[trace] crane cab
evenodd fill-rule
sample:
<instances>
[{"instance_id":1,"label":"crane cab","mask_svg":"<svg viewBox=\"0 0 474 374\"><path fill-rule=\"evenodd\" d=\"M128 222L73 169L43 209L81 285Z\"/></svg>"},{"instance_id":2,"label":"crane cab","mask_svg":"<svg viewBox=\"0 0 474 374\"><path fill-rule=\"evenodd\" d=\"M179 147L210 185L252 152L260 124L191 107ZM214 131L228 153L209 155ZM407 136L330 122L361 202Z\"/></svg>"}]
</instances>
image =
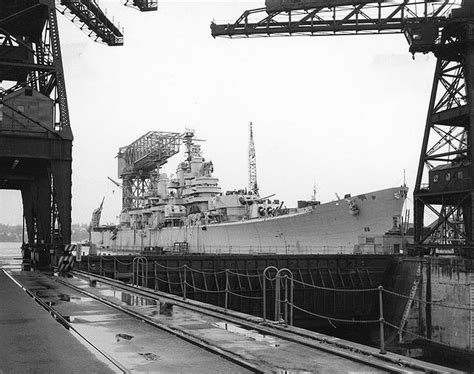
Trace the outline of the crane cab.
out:
<instances>
[{"instance_id":1,"label":"crane cab","mask_svg":"<svg viewBox=\"0 0 474 374\"><path fill-rule=\"evenodd\" d=\"M410 46L409 51L414 54L418 52L427 53L431 51L435 43L439 36L439 27L437 24L424 22L425 23L420 23L408 24L403 30L406 38Z\"/></svg>"},{"instance_id":2,"label":"crane cab","mask_svg":"<svg viewBox=\"0 0 474 374\"><path fill-rule=\"evenodd\" d=\"M471 162L466 161L460 161L438 166L429 171L429 192L456 191L464 190L469 188L470 177L469 172Z\"/></svg>"}]
</instances>

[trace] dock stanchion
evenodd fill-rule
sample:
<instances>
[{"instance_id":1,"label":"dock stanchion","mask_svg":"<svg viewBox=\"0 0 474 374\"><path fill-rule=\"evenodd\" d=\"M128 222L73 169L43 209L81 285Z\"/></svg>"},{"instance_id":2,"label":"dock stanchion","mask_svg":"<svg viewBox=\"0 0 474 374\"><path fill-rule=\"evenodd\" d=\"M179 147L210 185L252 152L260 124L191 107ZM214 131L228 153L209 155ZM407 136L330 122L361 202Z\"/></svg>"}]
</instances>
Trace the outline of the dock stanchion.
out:
<instances>
[{"instance_id":1,"label":"dock stanchion","mask_svg":"<svg viewBox=\"0 0 474 374\"><path fill-rule=\"evenodd\" d=\"M132 284L136 286L145 286L145 288L147 284L148 260L143 256L138 256L140 257L135 257L132 262Z\"/></svg>"},{"instance_id":2,"label":"dock stanchion","mask_svg":"<svg viewBox=\"0 0 474 374\"><path fill-rule=\"evenodd\" d=\"M186 287L187 283L186 276L186 270L187 266L186 264L182 267L184 268L183 285L183 299L186 300Z\"/></svg>"},{"instance_id":3,"label":"dock stanchion","mask_svg":"<svg viewBox=\"0 0 474 374\"><path fill-rule=\"evenodd\" d=\"M102 277L103 273L103 263L102 254L100 254L100 262L99 267L100 265L99 271L99 273Z\"/></svg>"},{"instance_id":4,"label":"dock stanchion","mask_svg":"<svg viewBox=\"0 0 474 374\"><path fill-rule=\"evenodd\" d=\"M113 266L114 276L113 274L114 280L116 279L117 271L116 261L116 257L114 255L113 262Z\"/></svg>"},{"instance_id":5,"label":"dock stanchion","mask_svg":"<svg viewBox=\"0 0 474 374\"><path fill-rule=\"evenodd\" d=\"M266 309L266 280L272 281L276 278L271 278L267 277L267 272L272 269L278 272L277 268L273 266L269 266L264 269L262 276L262 311L264 323L266 320L266 314L267 316Z\"/></svg>"},{"instance_id":6,"label":"dock stanchion","mask_svg":"<svg viewBox=\"0 0 474 374\"><path fill-rule=\"evenodd\" d=\"M229 269L226 269L225 272L226 279L225 290L225 307L226 311L228 309L229 297Z\"/></svg>"},{"instance_id":7,"label":"dock stanchion","mask_svg":"<svg viewBox=\"0 0 474 374\"><path fill-rule=\"evenodd\" d=\"M284 320L285 324L293 324L293 290L294 284L293 279L293 273L287 268L283 268L278 271L276 275L275 308L275 322L280 322L281 306L281 301L280 297L281 293L281 279L283 273L288 273L284 275L285 281L284 285L285 289L285 299L283 300L285 304L284 311ZM291 301L288 300L288 278L290 278L290 289ZM288 310L288 303L290 307Z\"/></svg>"},{"instance_id":8,"label":"dock stanchion","mask_svg":"<svg viewBox=\"0 0 474 374\"><path fill-rule=\"evenodd\" d=\"M385 349L384 338L384 327L383 306L383 286L379 286L378 288L379 292L379 308L380 334L380 351L381 355L386 353Z\"/></svg>"},{"instance_id":9,"label":"dock stanchion","mask_svg":"<svg viewBox=\"0 0 474 374\"><path fill-rule=\"evenodd\" d=\"M156 291L158 290L157 277L157 263L158 262L154 261L154 290Z\"/></svg>"},{"instance_id":10,"label":"dock stanchion","mask_svg":"<svg viewBox=\"0 0 474 374\"><path fill-rule=\"evenodd\" d=\"M284 316L285 324L288 324L288 277L286 274L284 277L285 292L284 307Z\"/></svg>"}]
</instances>

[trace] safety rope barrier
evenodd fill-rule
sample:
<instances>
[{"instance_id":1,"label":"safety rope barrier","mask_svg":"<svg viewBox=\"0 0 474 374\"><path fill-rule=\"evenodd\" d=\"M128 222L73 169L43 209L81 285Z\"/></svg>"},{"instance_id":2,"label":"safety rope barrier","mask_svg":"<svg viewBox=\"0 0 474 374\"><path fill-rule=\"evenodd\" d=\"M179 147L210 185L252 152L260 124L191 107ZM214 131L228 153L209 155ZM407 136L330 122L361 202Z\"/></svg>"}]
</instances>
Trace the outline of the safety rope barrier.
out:
<instances>
[{"instance_id":1,"label":"safety rope barrier","mask_svg":"<svg viewBox=\"0 0 474 374\"><path fill-rule=\"evenodd\" d=\"M384 321L384 324L397 330L402 331L405 333L409 334L426 341L435 342L439 344L443 344L442 343L434 341L434 340L415 333L404 328L400 328L400 327L393 324L387 321Z\"/></svg>"},{"instance_id":2,"label":"safety rope barrier","mask_svg":"<svg viewBox=\"0 0 474 374\"><path fill-rule=\"evenodd\" d=\"M327 320L332 326L334 322L360 324L380 324L380 353L385 353L384 325L397 330L399 334L404 333L423 340L443 344L385 320L383 310L383 295L389 295L417 302L421 304L466 311L474 311L474 308L467 307L433 301L427 301L380 287L353 289L326 287L308 283L302 280L294 279L293 275L289 269L278 269L273 266L269 266L260 274L246 274L227 269L212 272L192 268L185 264L177 267L171 267L160 264L154 260L153 265L153 274L149 274L149 266L144 257L135 257L132 262L126 263L119 260L100 256L100 262L91 264L88 257L87 266L89 272L97 272L102 275L111 271L102 265L110 259L114 261L114 273L117 273L116 264L134 266L133 277L134 284L140 284L147 286L148 280L153 279L157 290L157 283L161 282L165 284L179 286L183 293L182 298L186 299L187 289L203 293L216 294L225 293L225 309L229 307L229 296L252 300L263 300L263 317L266 321L266 282L275 283L274 299L275 303L275 322L293 325L293 309L305 314L318 318ZM362 293L378 292L379 319L363 320L339 318L320 314L298 306L293 302L294 284L304 287L331 292ZM262 286L262 296L249 296L236 292L241 291L256 291L242 288L240 277L247 278L259 278ZM217 275L225 274L225 288L215 290L207 289L206 276L215 275L217 289L220 284L217 280ZM196 286L192 277L193 284L189 283L187 277L195 273L203 275L205 289ZM163 271L179 274L179 281L173 281L159 277L157 273ZM237 276L241 290L231 290L230 276ZM276 275L273 277L268 274L272 269ZM283 290L284 298L280 297ZM161 269L157 272L157 266Z\"/></svg>"},{"instance_id":3,"label":"safety rope barrier","mask_svg":"<svg viewBox=\"0 0 474 374\"><path fill-rule=\"evenodd\" d=\"M260 274L246 274L235 272L231 270L227 270L229 274L237 275L238 276L243 276L251 278L256 278L254 277L260 278L263 276Z\"/></svg>"},{"instance_id":4,"label":"safety rope barrier","mask_svg":"<svg viewBox=\"0 0 474 374\"><path fill-rule=\"evenodd\" d=\"M227 291L229 294L243 298L248 299L258 300L262 300L262 297L257 297L249 296L238 294L235 293L231 291Z\"/></svg>"},{"instance_id":5,"label":"safety rope barrier","mask_svg":"<svg viewBox=\"0 0 474 374\"><path fill-rule=\"evenodd\" d=\"M183 282L176 282L168 281L158 277L153 277L158 281L160 281L167 284L174 285L183 285Z\"/></svg>"},{"instance_id":6,"label":"safety rope barrier","mask_svg":"<svg viewBox=\"0 0 474 374\"><path fill-rule=\"evenodd\" d=\"M171 270L174 271L183 269L186 265L182 265L177 267L169 267L161 264L155 261L154 260L153 264L158 266L167 270Z\"/></svg>"},{"instance_id":7,"label":"safety rope barrier","mask_svg":"<svg viewBox=\"0 0 474 374\"><path fill-rule=\"evenodd\" d=\"M226 290L205 290L195 286L187 282L184 282L184 285L190 286L192 289L197 290L201 292L218 293L226 292Z\"/></svg>"},{"instance_id":8,"label":"safety rope barrier","mask_svg":"<svg viewBox=\"0 0 474 374\"><path fill-rule=\"evenodd\" d=\"M299 284L317 289L329 291L344 292L373 292L378 291L378 288L373 288L353 289L337 288L333 288L321 286L319 286L307 283L306 282L293 279L293 282Z\"/></svg>"},{"instance_id":9,"label":"safety rope barrier","mask_svg":"<svg viewBox=\"0 0 474 374\"><path fill-rule=\"evenodd\" d=\"M379 319L373 320L350 320L327 316L315 313L299 307L296 305L288 302L288 305L292 306L293 308L298 310L304 313L320 318L338 322L351 323L360 323L364 324L375 323L379 323L380 321ZM284 301L283 299L282 302Z\"/></svg>"},{"instance_id":10,"label":"safety rope barrier","mask_svg":"<svg viewBox=\"0 0 474 374\"><path fill-rule=\"evenodd\" d=\"M229 269L211 272L192 268L185 264L177 267L166 266L154 261L153 264L164 270L173 272L187 270L192 273L198 273L204 275L215 275L226 274L246 278L264 278L271 282L276 278L270 278L261 274L247 274L234 271ZM433 301L426 301L419 298L413 297L383 288L382 292L386 294L402 298L406 300L412 299L412 301L420 303L424 305L428 304L437 307L441 307L455 310L474 311L474 308ZM320 286L296 279L291 280L297 285L323 291L352 293L375 292L379 290L379 287L354 289ZM174 282L160 277L156 274L149 276L148 265L144 271L137 272L136 279L140 279L142 284L150 279L154 279L166 284L183 286L185 284L192 288L201 292L226 292L225 289L218 291L198 288L185 281ZM104 256L100 256L100 262L93 267L90 262L88 257L87 267L89 272L97 272L102 275L111 270L104 267L102 263L112 261L120 265L129 266L134 262L123 262L114 257ZM321 315L302 309L292 303L291 305L296 309L320 318L330 319L330 317ZM246 296L227 290L228 294L249 299L260 300L264 297ZM347 320L334 319L335 321L346 322L353 320ZM365 322L354 320L356 324ZM402 330L398 325L397 330ZM287 302L284 299L279 302ZM116 268L113 272L118 272Z\"/></svg>"},{"instance_id":11,"label":"safety rope barrier","mask_svg":"<svg viewBox=\"0 0 474 374\"><path fill-rule=\"evenodd\" d=\"M215 275L222 274L226 273L226 270L219 271L213 272L209 272L196 269L191 268L185 265L184 265L186 269L187 269L194 273L198 273L206 275Z\"/></svg>"}]
</instances>

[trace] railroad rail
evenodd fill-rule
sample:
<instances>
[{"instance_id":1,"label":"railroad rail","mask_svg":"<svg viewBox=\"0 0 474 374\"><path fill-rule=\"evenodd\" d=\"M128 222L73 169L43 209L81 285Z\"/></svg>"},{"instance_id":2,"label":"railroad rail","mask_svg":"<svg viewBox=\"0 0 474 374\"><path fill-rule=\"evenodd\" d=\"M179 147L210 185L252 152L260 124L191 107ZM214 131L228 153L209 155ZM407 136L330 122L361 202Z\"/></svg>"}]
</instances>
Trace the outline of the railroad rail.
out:
<instances>
[{"instance_id":1,"label":"railroad rail","mask_svg":"<svg viewBox=\"0 0 474 374\"><path fill-rule=\"evenodd\" d=\"M78 339L85 345L89 347L93 351L97 352L100 357L105 361L116 371L120 373L129 374L130 372L127 368L118 361L108 354L105 350L101 349L89 339L78 331L68 320L54 309L52 305L44 301L39 297L36 296L35 293L30 290L18 281L15 277L11 275L9 271L2 269L5 275L7 276L16 284L21 288L30 296L41 306L55 319L68 330L73 332Z\"/></svg>"},{"instance_id":2,"label":"railroad rail","mask_svg":"<svg viewBox=\"0 0 474 374\"><path fill-rule=\"evenodd\" d=\"M72 275L89 282L100 282L104 286L142 298L153 300L158 303L165 303L220 320L248 331L252 331L265 336L270 336L337 357L359 363L369 368L374 368L385 372L404 373L416 371L421 372L444 372L445 368L391 353L381 354L378 349L369 347L286 325L265 321L261 318L233 311L227 309L172 295L162 292L131 285L98 275L76 270ZM211 352L215 353L228 360L254 372L266 372L274 370L268 363L264 363L249 359L204 340L200 337L192 334L189 330L183 330L175 326L171 327L153 319L137 310L121 305L106 297L102 296L92 288L87 290L72 284L68 278L53 278L59 283L74 290L143 321L155 327L166 331Z\"/></svg>"}]
</instances>

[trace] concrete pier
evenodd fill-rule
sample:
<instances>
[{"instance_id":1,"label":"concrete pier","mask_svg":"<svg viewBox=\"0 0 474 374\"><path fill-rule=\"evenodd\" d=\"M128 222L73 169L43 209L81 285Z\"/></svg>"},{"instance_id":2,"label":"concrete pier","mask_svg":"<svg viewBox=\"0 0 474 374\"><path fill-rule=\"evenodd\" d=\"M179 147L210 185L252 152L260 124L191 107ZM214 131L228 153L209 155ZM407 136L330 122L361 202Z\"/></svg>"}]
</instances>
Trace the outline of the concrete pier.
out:
<instances>
[{"instance_id":1,"label":"concrete pier","mask_svg":"<svg viewBox=\"0 0 474 374\"><path fill-rule=\"evenodd\" d=\"M67 330L58 323L38 304L23 290L8 277L4 272L0 270L0 336L2 340L0 346L0 372L5 373L114 373L112 369L102 362Z\"/></svg>"}]
</instances>

